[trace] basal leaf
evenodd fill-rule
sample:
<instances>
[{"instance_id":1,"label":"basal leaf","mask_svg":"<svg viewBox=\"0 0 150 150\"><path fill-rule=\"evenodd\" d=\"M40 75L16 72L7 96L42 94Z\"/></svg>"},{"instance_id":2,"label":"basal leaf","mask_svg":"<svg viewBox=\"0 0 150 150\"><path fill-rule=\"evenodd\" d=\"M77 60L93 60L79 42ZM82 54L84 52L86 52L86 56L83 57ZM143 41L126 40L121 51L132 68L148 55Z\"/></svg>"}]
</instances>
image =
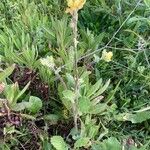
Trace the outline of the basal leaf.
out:
<instances>
[{"instance_id":1,"label":"basal leaf","mask_svg":"<svg viewBox=\"0 0 150 150\"><path fill-rule=\"evenodd\" d=\"M91 99L93 99L98 96L102 94L108 87L110 83L110 80L108 80L103 87L98 90Z\"/></svg>"},{"instance_id":2,"label":"basal leaf","mask_svg":"<svg viewBox=\"0 0 150 150\"><path fill-rule=\"evenodd\" d=\"M99 114L105 111L105 109L106 111L108 107L107 104L103 103L100 103L90 109L89 113L92 114Z\"/></svg>"},{"instance_id":3,"label":"basal leaf","mask_svg":"<svg viewBox=\"0 0 150 150\"><path fill-rule=\"evenodd\" d=\"M127 121L131 121L133 123L140 123L149 119L150 119L150 111L143 111L145 112L141 112L134 114L130 114L128 113L122 118Z\"/></svg>"},{"instance_id":4,"label":"basal leaf","mask_svg":"<svg viewBox=\"0 0 150 150\"><path fill-rule=\"evenodd\" d=\"M92 145L92 150L121 150L121 148L122 150L121 145L118 140L114 137L111 137L107 139L102 142L95 144Z\"/></svg>"},{"instance_id":5,"label":"basal leaf","mask_svg":"<svg viewBox=\"0 0 150 150\"><path fill-rule=\"evenodd\" d=\"M53 136L51 139L51 143L56 150L68 150L68 147L64 140L61 136Z\"/></svg>"},{"instance_id":6,"label":"basal leaf","mask_svg":"<svg viewBox=\"0 0 150 150\"><path fill-rule=\"evenodd\" d=\"M140 123L149 119L150 119L150 111L142 111L144 112L139 112L132 114L134 113L122 113L115 116L115 119L121 121L131 121L133 123Z\"/></svg>"},{"instance_id":7,"label":"basal leaf","mask_svg":"<svg viewBox=\"0 0 150 150\"><path fill-rule=\"evenodd\" d=\"M76 141L74 145L75 148L87 147L90 141L90 139L86 137L82 138L81 138Z\"/></svg>"},{"instance_id":8,"label":"basal leaf","mask_svg":"<svg viewBox=\"0 0 150 150\"><path fill-rule=\"evenodd\" d=\"M102 79L99 80L93 85L92 86L87 93L87 97L90 97L95 94L96 91L98 91L102 83Z\"/></svg>"},{"instance_id":9,"label":"basal leaf","mask_svg":"<svg viewBox=\"0 0 150 150\"><path fill-rule=\"evenodd\" d=\"M76 96L75 97L75 93L70 90L67 90L63 91L63 93L64 98L65 98L69 100L73 103L74 103L74 100Z\"/></svg>"},{"instance_id":10,"label":"basal leaf","mask_svg":"<svg viewBox=\"0 0 150 150\"><path fill-rule=\"evenodd\" d=\"M15 101L16 101L22 96L29 86L30 85L30 81L18 94L15 99Z\"/></svg>"},{"instance_id":11,"label":"basal leaf","mask_svg":"<svg viewBox=\"0 0 150 150\"><path fill-rule=\"evenodd\" d=\"M28 102L27 106L26 106L28 110L32 113L37 113L42 107L42 102L40 98L34 96L30 96L29 102Z\"/></svg>"},{"instance_id":12,"label":"basal leaf","mask_svg":"<svg viewBox=\"0 0 150 150\"><path fill-rule=\"evenodd\" d=\"M15 67L15 65L13 65L7 68L1 72L0 73L0 82L1 82L7 78L13 71Z\"/></svg>"},{"instance_id":13,"label":"basal leaf","mask_svg":"<svg viewBox=\"0 0 150 150\"><path fill-rule=\"evenodd\" d=\"M20 102L22 103L18 103L12 108L11 109L15 111L21 111L25 109L26 109L26 108L28 104L28 102Z\"/></svg>"},{"instance_id":14,"label":"basal leaf","mask_svg":"<svg viewBox=\"0 0 150 150\"><path fill-rule=\"evenodd\" d=\"M91 107L92 106L89 98L85 97L81 97L79 100L79 110L83 113L89 113L89 111Z\"/></svg>"}]
</instances>

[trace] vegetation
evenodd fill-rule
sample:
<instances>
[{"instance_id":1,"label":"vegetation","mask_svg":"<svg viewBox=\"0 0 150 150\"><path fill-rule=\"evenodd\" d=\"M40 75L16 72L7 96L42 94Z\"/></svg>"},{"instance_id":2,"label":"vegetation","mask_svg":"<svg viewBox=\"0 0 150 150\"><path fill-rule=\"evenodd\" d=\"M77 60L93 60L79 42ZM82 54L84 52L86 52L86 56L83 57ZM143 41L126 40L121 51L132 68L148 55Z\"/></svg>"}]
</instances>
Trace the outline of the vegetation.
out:
<instances>
[{"instance_id":1,"label":"vegetation","mask_svg":"<svg viewBox=\"0 0 150 150\"><path fill-rule=\"evenodd\" d=\"M149 32L150 24L149 18L150 12L150 0L46 0L0 0L0 90L0 150L65 150L150 150L150 107L149 103L150 81L150 55L148 51L150 44Z\"/></svg>"}]
</instances>

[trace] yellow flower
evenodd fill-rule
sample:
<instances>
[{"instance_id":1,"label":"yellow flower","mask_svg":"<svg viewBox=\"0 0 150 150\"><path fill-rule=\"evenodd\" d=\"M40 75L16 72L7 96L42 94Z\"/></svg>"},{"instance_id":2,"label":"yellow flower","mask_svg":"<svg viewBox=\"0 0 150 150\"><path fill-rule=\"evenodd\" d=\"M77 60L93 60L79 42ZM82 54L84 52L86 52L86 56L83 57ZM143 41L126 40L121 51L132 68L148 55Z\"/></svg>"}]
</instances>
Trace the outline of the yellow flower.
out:
<instances>
[{"instance_id":1,"label":"yellow flower","mask_svg":"<svg viewBox=\"0 0 150 150\"><path fill-rule=\"evenodd\" d=\"M112 52L108 52L105 50L103 50L101 59L107 62L110 62L112 60L113 54Z\"/></svg>"},{"instance_id":2,"label":"yellow flower","mask_svg":"<svg viewBox=\"0 0 150 150\"><path fill-rule=\"evenodd\" d=\"M71 13L71 14L75 11L79 11L77 10L82 9L84 4L85 4L86 0L67 0L68 9L67 7L66 12L67 13Z\"/></svg>"}]
</instances>

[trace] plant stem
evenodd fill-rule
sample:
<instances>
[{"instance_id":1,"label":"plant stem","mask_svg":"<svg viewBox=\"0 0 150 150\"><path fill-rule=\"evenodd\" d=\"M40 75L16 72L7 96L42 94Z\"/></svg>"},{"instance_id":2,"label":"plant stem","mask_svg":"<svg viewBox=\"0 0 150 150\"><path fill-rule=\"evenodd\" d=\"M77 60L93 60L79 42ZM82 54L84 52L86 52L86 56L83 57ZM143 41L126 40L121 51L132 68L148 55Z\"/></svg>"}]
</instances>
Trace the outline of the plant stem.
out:
<instances>
[{"instance_id":1,"label":"plant stem","mask_svg":"<svg viewBox=\"0 0 150 150\"><path fill-rule=\"evenodd\" d=\"M78 36L77 31L78 31L77 28L78 14L77 10L75 11L74 11L72 15L71 26L73 31L73 35L74 49L74 69L75 67L74 71L75 87L75 94L76 96L75 101L72 105L73 112L74 118L74 122L76 130L78 131L78 124L77 126L78 114L77 105L78 101L79 85L78 69L77 62L78 62L77 57L77 43L78 45L77 36Z\"/></svg>"}]
</instances>

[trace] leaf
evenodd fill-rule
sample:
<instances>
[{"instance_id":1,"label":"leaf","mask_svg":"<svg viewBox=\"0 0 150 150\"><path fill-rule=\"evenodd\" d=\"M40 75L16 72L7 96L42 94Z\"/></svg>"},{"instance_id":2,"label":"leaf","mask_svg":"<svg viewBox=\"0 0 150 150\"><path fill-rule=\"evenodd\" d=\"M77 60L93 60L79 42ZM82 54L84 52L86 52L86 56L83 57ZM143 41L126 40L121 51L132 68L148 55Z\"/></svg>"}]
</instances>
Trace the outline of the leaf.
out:
<instances>
[{"instance_id":1,"label":"leaf","mask_svg":"<svg viewBox=\"0 0 150 150\"><path fill-rule=\"evenodd\" d=\"M66 73L66 76L69 86L72 87L75 85L75 81L72 75L68 73Z\"/></svg>"},{"instance_id":2,"label":"leaf","mask_svg":"<svg viewBox=\"0 0 150 150\"><path fill-rule=\"evenodd\" d=\"M107 104L103 103L99 103L101 104L98 104L90 109L89 113L92 114L99 114L103 112L108 109L108 108Z\"/></svg>"},{"instance_id":3,"label":"leaf","mask_svg":"<svg viewBox=\"0 0 150 150\"><path fill-rule=\"evenodd\" d=\"M137 113L142 112L150 110L150 106L146 107L136 111L133 112Z\"/></svg>"},{"instance_id":4,"label":"leaf","mask_svg":"<svg viewBox=\"0 0 150 150\"><path fill-rule=\"evenodd\" d=\"M112 137L108 138L108 139L104 141L104 145L106 145L107 149L108 150L108 149L113 150L121 150L121 145L117 139L113 137Z\"/></svg>"},{"instance_id":5,"label":"leaf","mask_svg":"<svg viewBox=\"0 0 150 150\"><path fill-rule=\"evenodd\" d=\"M30 81L19 93L15 98L15 102L16 101L22 96L29 86L30 85Z\"/></svg>"},{"instance_id":6,"label":"leaf","mask_svg":"<svg viewBox=\"0 0 150 150\"><path fill-rule=\"evenodd\" d=\"M93 99L98 96L102 94L108 87L110 83L110 80L108 80L103 87L99 89L91 99Z\"/></svg>"},{"instance_id":7,"label":"leaf","mask_svg":"<svg viewBox=\"0 0 150 150\"><path fill-rule=\"evenodd\" d=\"M150 119L150 111L145 111L143 112L139 112L135 114L131 114L127 113L124 117L123 115L123 119L127 121L131 121L133 123L140 123L149 119Z\"/></svg>"},{"instance_id":8,"label":"leaf","mask_svg":"<svg viewBox=\"0 0 150 150\"><path fill-rule=\"evenodd\" d=\"M89 129L88 137L92 139L99 133L99 130L100 126L98 125L92 125Z\"/></svg>"},{"instance_id":9,"label":"leaf","mask_svg":"<svg viewBox=\"0 0 150 150\"><path fill-rule=\"evenodd\" d=\"M150 0L144 0L144 4L145 3L147 7L150 7Z\"/></svg>"},{"instance_id":10,"label":"leaf","mask_svg":"<svg viewBox=\"0 0 150 150\"><path fill-rule=\"evenodd\" d=\"M73 104L76 96L75 93L70 90L65 90L64 92L63 90L63 94L64 98L65 98L69 100L70 100Z\"/></svg>"},{"instance_id":11,"label":"leaf","mask_svg":"<svg viewBox=\"0 0 150 150\"><path fill-rule=\"evenodd\" d=\"M140 123L149 119L150 119L150 111L144 111L142 112L138 112L134 114L132 113L121 113L115 116L115 119L119 121L131 121L133 123Z\"/></svg>"},{"instance_id":12,"label":"leaf","mask_svg":"<svg viewBox=\"0 0 150 150\"><path fill-rule=\"evenodd\" d=\"M43 142L42 146L43 145L42 149L45 150L51 150L52 149L52 145L48 142L50 141L44 139Z\"/></svg>"},{"instance_id":13,"label":"leaf","mask_svg":"<svg viewBox=\"0 0 150 150\"><path fill-rule=\"evenodd\" d=\"M7 144L0 144L0 149L5 150L11 150Z\"/></svg>"},{"instance_id":14,"label":"leaf","mask_svg":"<svg viewBox=\"0 0 150 150\"><path fill-rule=\"evenodd\" d=\"M121 150L121 145L118 140L114 137L112 137L108 138L107 140L105 140L102 142L98 144L93 144L92 146L92 150Z\"/></svg>"},{"instance_id":15,"label":"leaf","mask_svg":"<svg viewBox=\"0 0 150 150\"><path fill-rule=\"evenodd\" d=\"M11 108L13 104L14 106L16 104L15 97L17 95L19 88L18 90L18 86L17 82L14 84L6 85L4 91L5 96L8 101L8 102L10 106Z\"/></svg>"},{"instance_id":16,"label":"leaf","mask_svg":"<svg viewBox=\"0 0 150 150\"><path fill-rule=\"evenodd\" d=\"M120 80L113 91L111 92L110 93L108 97L107 103L111 101L114 97L114 96L118 89L121 82L121 80Z\"/></svg>"},{"instance_id":17,"label":"leaf","mask_svg":"<svg viewBox=\"0 0 150 150\"><path fill-rule=\"evenodd\" d=\"M99 79L89 90L87 93L87 97L89 98L90 97L94 94L95 94L96 91L99 90L100 87L102 83L102 79Z\"/></svg>"},{"instance_id":18,"label":"leaf","mask_svg":"<svg viewBox=\"0 0 150 150\"><path fill-rule=\"evenodd\" d=\"M0 73L0 81L1 83L4 79L5 81L5 77L6 79L10 74L11 76L11 74L13 71L15 67L15 65L13 65L9 67L1 72Z\"/></svg>"},{"instance_id":19,"label":"leaf","mask_svg":"<svg viewBox=\"0 0 150 150\"><path fill-rule=\"evenodd\" d=\"M14 107L10 108L15 111L21 111L25 109L26 109L26 108L28 104L28 102L20 102L22 103L17 103Z\"/></svg>"},{"instance_id":20,"label":"leaf","mask_svg":"<svg viewBox=\"0 0 150 150\"><path fill-rule=\"evenodd\" d=\"M91 104L90 99L87 98L87 97L83 97L79 99L79 105L78 103L79 107L78 105L80 111L83 113L89 113L89 111L92 105Z\"/></svg>"},{"instance_id":21,"label":"leaf","mask_svg":"<svg viewBox=\"0 0 150 150\"><path fill-rule=\"evenodd\" d=\"M62 92L64 89L63 85L60 83L58 86L58 91L59 97L60 97L63 104L68 110L71 110L72 106L72 102L68 100L65 100L67 99L63 96L63 92Z\"/></svg>"},{"instance_id":22,"label":"leaf","mask_svg":"<svg viewBox=\"0 0 150 150\"><path fill-rule=\"evenodd\" d=\"M53 136L51 139L51 143L56 150L68 150L68 147L64 140L61 136Z\"/></svg>"},{"instance_id":23,"label":"leaf","mask_svg":"<svg viewBox=\"0 0 150 150\"><path fill-rule=\"evenodd\" d=\"M29 103L28 101L27 107L28 111L32 112L33 113L37 113L42 107L42 102L40 98L34 96L30 96Z\"/></svg>"},{"instance_id":24,"label":"leaf","mask_svg":"<svg viewBox=\"0 0 150 150\"><path fill-rule=\"evenodd\" d=\"M91 145L88 145L90 141L90 139L86 137L82 138L81 138L76 141L74 145L76 149L77 148L78 148L90 146Z\"/></svg>"}]
</instances>

